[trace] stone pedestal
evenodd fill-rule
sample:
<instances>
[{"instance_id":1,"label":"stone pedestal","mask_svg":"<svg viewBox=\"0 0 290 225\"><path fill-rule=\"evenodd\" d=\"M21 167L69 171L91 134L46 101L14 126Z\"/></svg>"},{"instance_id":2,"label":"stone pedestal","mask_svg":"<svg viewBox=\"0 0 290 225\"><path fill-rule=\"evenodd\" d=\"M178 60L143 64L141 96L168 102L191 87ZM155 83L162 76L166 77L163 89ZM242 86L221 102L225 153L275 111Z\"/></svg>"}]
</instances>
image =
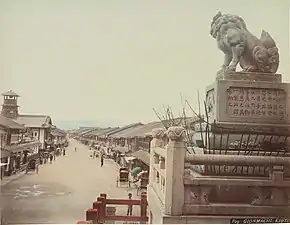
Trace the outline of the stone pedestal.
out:
<instances>
[{"instance_id":1,"label":"stone pedestal","mask_svg":"<svg viewBox=\"0 0 290 225\"><path fill-rule=\"evenodd\" d=\"M242 72L230 72L218 75L215 82L206 88L206 107L209 124L196 124L194 138L200 147L205 147L203 154L256 155L261 156L270 155L280 157L290 156L290 154L284 149L289 148L290 124L290 83L282 83L282 76L278 74L248 73ZM258 176L267 176L267 173L261 172L265 168L259 168L259 172L243 167L235 167L234 173L228 174L223 171L222 175L244 174L246 169L246 174L251 173ZM285 176L290 178L290 172L285 171ZM212 167L209 171L214 171L216 167Z\"/></svg>"},{"instance_id":2,"label":"stone pedestal","mask_svg":"<svg viewBox=\"0 0 290 225\"><path fill-rule=\"evenodd\" d=\"M213 122L214 120L218 123L222 122L227 123L244 123L285 125L285 124L290 125L290 103L289 99L290 89L290 84L281 82L281 75L272 74L242 73L232 72L234 73L228 73L224 75L225 79L219 79L213 84L206 88L206 103L210 121Z\"/></svg>"},{"instance_id":3,"label":"stone pedestal","mask_svg":"<svg viewBox=\"0 0 290 225\"><path fill-rule=\"evenodd\" d=\"M215 82L206 88L206 108L208 115L208 122L217 126L208 126L209 136L202 139L210 138L214 135L224 132L229 132L240 134L250 130L254 132L284 136L287 136L290 132L290 83L282 83L280 74L245 73L243 72L230 72L232 73L219 74ZM198 123L196 129L195 139L200 142L201 138L201 130L205 136L206 124L202 124L202 129ZM219 138L215 137L215 143L211 143L211 147L221 144ZM239 137L232 137L237 140Z\"/></svg>"}]
</instances>

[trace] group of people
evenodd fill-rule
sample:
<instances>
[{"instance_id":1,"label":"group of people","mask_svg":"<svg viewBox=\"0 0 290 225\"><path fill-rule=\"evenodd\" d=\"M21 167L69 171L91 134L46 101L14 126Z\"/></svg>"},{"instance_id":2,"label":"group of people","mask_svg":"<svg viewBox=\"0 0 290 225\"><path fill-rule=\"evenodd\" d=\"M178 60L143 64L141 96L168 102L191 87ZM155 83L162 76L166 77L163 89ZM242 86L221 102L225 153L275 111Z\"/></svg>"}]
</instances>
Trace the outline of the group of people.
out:
<instances>
[{"instance_id":1,"label":"group of people","mask_svg":"<svg viewBox=\"0 0 290 225\"><path fill-rule=\"evenodd\" d=\"M49 161L51 165L54 159L55 161L55 159L57 155L56 153L57 152L61 152L64 157L66 154L66 150L65 148L61 149L59 147L56 152L55 152L47 152L41 153L41 155L39 157L40 163L43 164L43 163L45 164Z\"/></svg>"},{"instance_id":2,"label":"group of people","mask_svg":"<svg viewBox=\"0 0 290 225\"><path fill-rule=\"evenodd\" d=\"M44 154L40 155L39 160L40 160L40 164L46 164L48 161L49 159L50 163L51 164L52 164L54 157L53 153L48 153L50 154Z\"/></svg>"}]
</instances>

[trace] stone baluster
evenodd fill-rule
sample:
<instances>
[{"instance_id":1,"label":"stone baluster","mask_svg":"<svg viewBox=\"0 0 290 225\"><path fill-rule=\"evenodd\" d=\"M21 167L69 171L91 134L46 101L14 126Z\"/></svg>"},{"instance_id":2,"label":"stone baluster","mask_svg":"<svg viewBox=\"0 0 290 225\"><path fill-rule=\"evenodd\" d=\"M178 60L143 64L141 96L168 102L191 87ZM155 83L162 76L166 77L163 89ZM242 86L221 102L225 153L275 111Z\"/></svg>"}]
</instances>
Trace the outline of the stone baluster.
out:
<instances>
[{"instance_id":1,"label":"stone baluster","mask_svg":"<svg viewBox=\"0 0 290 225\"><path fill-rule=\"evenodd\" d=\"M159 156L159 165L160 169L165 169L165 159L163 157Z\"/></svg>"},{"instance_id":2,"label":"stone baluster","mask_svg":"<svg viewBox=\"0 0 290 225\"><path fill-rule=\"evenodd\" d=\"M152 130L152 136L153 138L150 144L151 148L150 149L150 163L149 180L149 185L154 183L153 182L156 180L156 171L154 170L154 166L159 163L159 159L157 155L155 154L154 149L154 148L159 147L161 147L163 142L162 139L164 137L165 133L165 129L159 128L157 128Z\"/></svg>"},{"instance_id":3,"label":"stone baluster","mask_svg":"<svg viewBox=\"0 0 290 225\"><path fill-rule=\"evenodd\" d=\"M162 147L163 143L163 138L165 135L165 129L161 128L157 128L152 130L152 136L153 138L150 145L152 148L157 147Z\"/></svg>"},{"instance_id":4,"label":"stone baluster","mask_svg":"<svg viewBox=\"0 0 290 225\"><path fill-rule=\"evenodd\" d=\"M287 205L288 203L288 196L287 189L283 188L277 188L273 187L271 191L271 204L274 205ZM280 182L284 180L284 166L280 166L276 165L274 166L273 167L271 172L270 170L270 179L274 180L272 181Z\"/></svg>"},{"instance_id":5,"label":"stone baluster","mask_svg":"<svg viewBox=\"0 0 290 225\"><path fill-rule=\"evenodd\" d=\"M284 166L275 166L277 165L273 166L272 170L270 171L269 178L274 181L283 181L284 179Z\"/></svg>"},{"instance_id":6,"label":"stone baluster","mask_svg":"<svg viewBox=\"0 0 290 225\"><path fill-rule=\"evenodd\" d=\"M161 156L159 156L159 168L161 169L165 169L165 159ZM163 174L159 174L159 178L160 176L159 181L160 188L162 191L163 187L164 179Z\"/></svg>"},{"instance_id":7,"label":"stone baluster","mask_svg":"<svg viewBox=\"0 0 290 225\"><path fill-rule=\"evenodd\" d=\"M182 127L170 127L167 132L167 135L169 139L169 142L166 148L166 159L165 166L166 170L165 191L164 214L168 215L177 216L182 215L182 211L184 203L184 183L183 179L184 171L184 163L185 159L186 147L184 142L185 134L185 129Z\"/></svg>"},{"instance_id":8,"label":"stone baluster","mask_svg":"<svg viewBox=\"0 0 290 225\"><path fill-rule=\"evenodd\" d=\"M155 164L159 164L159 156L158 155L154 153L153 160L154 165Z\"/></svg>"}]
</instances>

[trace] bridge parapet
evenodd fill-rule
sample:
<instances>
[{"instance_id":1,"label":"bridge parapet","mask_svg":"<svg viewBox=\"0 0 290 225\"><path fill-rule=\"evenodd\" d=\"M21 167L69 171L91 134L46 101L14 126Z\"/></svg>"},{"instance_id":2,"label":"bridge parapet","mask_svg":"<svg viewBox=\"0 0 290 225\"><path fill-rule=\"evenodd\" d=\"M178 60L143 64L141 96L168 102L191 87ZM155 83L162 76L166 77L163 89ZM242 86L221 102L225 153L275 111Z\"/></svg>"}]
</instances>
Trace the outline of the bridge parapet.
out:
<instances>
[{"instance_id":1,"label":"bridge parapet","mask_svg":"<svg viewBox=\"0 0 290 225\"><path fill-rule=\"evenodd\" d=\"M148 190L148 202L151 213L151 223L167 223L164 221L171 217L176 223L176 218L187 218L187 224L193 216L204 216L208 215L215 216L219 219L223 216L240 217L259 216L270 217L284 217L290 215L290 207L289 203L290 195L290 157L286 154L277 156L269 154L259 155L254 155L248 154L240 155L222 152L212 154L205 148L199 154L189 154L184 140L186 132L183 127L170 127L168 130L156 129L152 131L153 139L151 143L150 162L150 174ZM162 214L158 215L154 212L158 209L162 208ZM168 137L168 143L164 146L164 140ZM223 222L226 220L219 220Z\"/></svg>"}]
</instances>

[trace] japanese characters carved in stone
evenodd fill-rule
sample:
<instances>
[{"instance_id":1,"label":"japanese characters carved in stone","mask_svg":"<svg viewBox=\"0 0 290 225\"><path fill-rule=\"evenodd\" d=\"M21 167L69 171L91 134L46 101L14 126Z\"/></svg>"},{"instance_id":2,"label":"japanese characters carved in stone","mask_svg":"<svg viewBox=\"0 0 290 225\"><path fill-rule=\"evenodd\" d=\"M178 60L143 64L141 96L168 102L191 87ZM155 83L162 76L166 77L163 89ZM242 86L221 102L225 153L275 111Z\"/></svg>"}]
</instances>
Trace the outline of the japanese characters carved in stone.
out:
<instances>
[{"instance_id":1,"label":"japanese characters carved in stone","mask_svg":"<svg viewBox=\"0 0 290 225\"><path fill-rule=\"evenodd\" d=\"M273 74L276 73L279 65L279 53L274 40L266 31L262 31L260 39L255 36L248 30L244 21L241 17L235 15L218 13L212 20L210 33L213 38L216 39L219 48L225 55L221 71L236 71L237 64L239 63L244 72L254 72L269 73Z\"/></svg>"}]
</instances>

